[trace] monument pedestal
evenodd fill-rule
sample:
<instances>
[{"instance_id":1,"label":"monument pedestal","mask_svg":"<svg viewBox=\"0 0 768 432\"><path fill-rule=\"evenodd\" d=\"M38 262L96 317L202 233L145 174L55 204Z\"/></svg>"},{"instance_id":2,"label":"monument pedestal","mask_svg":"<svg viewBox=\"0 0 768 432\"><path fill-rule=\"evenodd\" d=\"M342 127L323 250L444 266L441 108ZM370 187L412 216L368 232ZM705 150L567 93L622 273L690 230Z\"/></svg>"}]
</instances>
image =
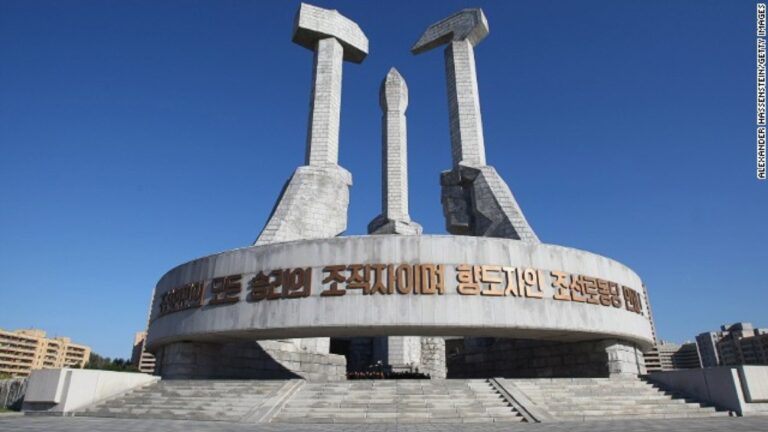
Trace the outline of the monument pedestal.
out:
<instances>
[{"instance_id":1,"label":"monument pedestal","mask_svg":"<svg viewBox=\"0 0 768 432\"><path fill-rule=\"evenodd\" d=\"M421 334L418 357L410 346L393 365L419 360L418 371L440 378L443 337L516 338L513 343L499 338L489 348L466 352L466 360L449 359L449 377L456 366L470 377L478 369L486 376L603 376L642 373L640 348L647 348L652 342L652 332L646 312L641 280L633 271L616 261L584 251L547 244L533 244L515 240L464 236L407 235L345 237L298 241L236 249L197 259L172 269L159 282L155 292L147 346L158 355L158 373L169 378L256 378L303 377L313 380L343 379L347 364L343 356L328 354L327 338L371 338L386 335L407 338Z\"/></svg>"},{"instance_id":2,"label":"monument pedestal","mask_svg":"<svg viewBox=\"0 0 768 432\"><path fill-rule=\"evenodd\" d=\"M406 110L409 96L404 78L393 67L381 84L379 102L382 109L382 213L369 224L369 236L341 237L346 228L351 174L338 165L342 70L343 61L361 63L368 53L368 39L357 24L335 11L302 3L294 21L293 41L315 53L305 165L298 168L286 184L268 222L253 246L217 253L176 266L162 277L154 291L146 345L158 358L158 373L165 378L305 378L311 380L342 380L347 368L345 356L329 353L332 338L337 338L334 352L347 353L352 372L377 364L397 370L416 370L436 378L446 377L445 337L469 336L475 344L450 358L448 376L596 376L635 375L645 372L639 348L649 348L654 340L645 290L639 276L621 263L593 253L539 242L508 186L486 159L473 47L489 34L487 19L481 9L465 9L430 26L411 49L415 55L445 44L452 168L441 175L442 203L448 231L455 235L421 235L421 228L408 213Z\"/></svg>"},{"instance_id":3,"label":"monument pedestal","mask_svg":"<svg viewBox=\"0 0 768 432\"><path fill-rule=\"evenodd\" d=\"M493 377L516 378L554 378L567 377L571 378L624 377L635 377L646 373L644 358L640 349L636 344L615 339L609 339L575 342L564 342L517 339L496 339L493 343L484 345L473 343L457 354L448 357L448 378L482 378Z\"/></svg>"},{"instance_id":4,"label":"monument pedestal","mask_svg":"<svg viewBox=\"0 0 768 432\"><path fill-rule=\"evenodd\" d=\"M169 344L159 349L156 355L157 359L156 373L167 379L288 379L301 378L314 381L337 381L346 379L346 361L344 356L303 350L292 341L246 341L223 343L195 342L178 342Z\"/></svg>"}]
</instances>

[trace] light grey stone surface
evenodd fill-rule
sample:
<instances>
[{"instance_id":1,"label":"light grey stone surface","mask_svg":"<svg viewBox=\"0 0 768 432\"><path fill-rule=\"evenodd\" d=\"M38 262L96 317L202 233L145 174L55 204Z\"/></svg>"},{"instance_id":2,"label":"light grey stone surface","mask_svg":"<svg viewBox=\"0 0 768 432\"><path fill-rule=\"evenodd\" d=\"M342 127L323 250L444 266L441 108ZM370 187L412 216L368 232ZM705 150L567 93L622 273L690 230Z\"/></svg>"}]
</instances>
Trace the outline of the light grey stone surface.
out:
<instances>
[{"instance_id":1,"label":"light grey stone surface","mask_svg":"<svg viewBox=\"0 0 768 432\"><path fill-rule=\"evenodd\" d=\"M645 360L642 352L637 346L622 341L614 340L604 340L601 349L604 349L608 357L608 371L610 376L623 376L634 377L646 374Z\"/></svg>"},{"instance_id":2,"label":"light grey stone surface","mask_svg":"<svg viewBox=\"0 0 768 432\"><path fill-rule=\"evenodd\" d=\"M352 183L351 174L338 165L339 132L343 60L362 62L368 51L368 40L357 25L334 10L329 10L302 3L296 16L293 37L294 42L314 51L313 81L310 108L309 126L307 136L305 165L297 169L284 188L264 229L254 243L258 245L302 239L334 237L344 232L347 225L347 210L349 202L349 188Z\"/></svg>"},{"instance_id":3,"label":"light grey stone surface","mask_svg":"<svg viewBox=\"0 0 768 432\"><path fill-rule=\"evenodd\" d=\"M53 369L34 370L31 375L23 403L23 411L28 412L40 412L50 415L66 415L91 405L120 395L135 389L159 381L158 377L141 373L108 371L100 370L60 368L62 369Z\"/></svg>"},{"instance_id":4,"label":"light grey stone surface","mask_svg":"<svg viewBox=\"0 0 768 432\"><path fill-rule=\"evenodd\" d=\"M30 381L35 381L33 386L28 382L24 400L28 403L42 403L57 404L62 401L65 391L66 376L69 370L62 368L55 369L43 369L36 371L34 380L30 377Z\"/></svg>"},{"instance_id":5,"label":"light grey stone surface","mask_svg":"<svg viewBox=\"0 0 768 432\"><path fill-rule=\"evenodd\" d=\"M298 168L287 184L266 226L255 244L259 245L300 239L332 237L343 232L346 228L349 188L352 182L350 173L339 166L315 166L309 165ZM329 338L296 340L292 342L298 347L311 352L328 353ZM271 348L265 347L265 351L269 352Z\"/></svg>"},{"instance_id":6,"label":"light grey stone surface","mask_svg":"<svg viewBox=\"0 0 768 432\"><path fill-rule=\"evenodd\" d=\"M265 422L306 424L321 422L344 423L423 423L520 422L521 418L517 412L495 387L484 380L360 380L331 383L306 382L302 380L243 381L239 380L164 380L158 383L76 413L76 415L130 418L138 416L157 419L188 419L259 424Z\"/></svg>"},{"instance_id":7,"label":"light grey stone surface","mask_svg":"<svg viewBox=\"0 0 768 432\"><path fill-rule=\"evenodd\" d=\"M310 109L310 129L308 134L307 151L305 163L311 166L337 165L338 161L338 155L342 81L342 68L343 48L336 38L329 38L318 40L315 54L312 98Z\"/></svg>"},{"instance_id":8,"label":"light grey stone surface","mask_svg":"<svg viewBox=\"0 0 768 432\"><path fill-rule=\"evenodd\" d=\"M179 420L161 420L141 418L124 419L110 418L56 417L35 418L17 417L0 418L0 431L27 432L83 432L155 432L159 431L176 432L253 432L257 431L274 432L458 432L498 432L521 431L550 432L614 432L618 430L625 432L708 432L719 431L740 432L752 432L768 430L768 417L659 419L627 419L598 422L574 422L539 424L517 423L446 423L442 422L433 424L362 424L358 423L342 424L334 424L327 421L322 424L262 424L258 425L237 423Z\"/></svg>"},{"instance_id":9,"label":"light grey stone surface","mask_svg":"<svg viewBox=\"0 0 768 432\"><path fill-rule=\"evenodd\" d=\"M523 408L532 407L534 413L545 414L539 421L546 422L567 422L580 421L589 422L595 427L599 427L596 422L612 420L645 418L650 419L688 418L695 417L728 417L728 412L719 412L712 408L665 393L635 377L612 377L610 378L563 378L541 379L496 379L495 381L505 388L509 387L522 394L527 401Z\"/></svg>"},{"instance_id":10,"label":"light grey stone surface","mask_svg":"<svg viewBox=\"0 0 768 432\"><path fill-rule=\"evenodd\" d=\"M380 105L383 112L382 121L382 214L376 217L368 226L368 234L421 234L422 227L411 220L408 208L408 176L406 112L408 104L408 90L405 80L395 68L391 68L382 83L380 89Z\"/></svg>"},{"instance_id":11,"label":"light grey stone surface","mask_svg":"<svg viewBox=\"0 0 768 432\"><path fill-rule=\"evenodd\" d=\"M270 405L279 404L281 394L295 385L304 382L300 380L169 380L165 379L154 384L132 391L117 398L93 405L74 413L77 416L100 417L133 418L137 417L159 419L193 420L252 423L270 417Z\"/></svg>"},{"instance_id":12,"label":"light grey stone surface","mask_svg":"<svg viewBox=\"0 0 768 432\"><path fill-rule=\"evenodd\" d=\"M368 234L393 234L418 235L422 233L422 226L411 220L409 212L407 141L407 126L405 112L408 105L408 87L400 73L393 66L380 85L379 101L382 111L382 213L372 220L368 227ZM422 370L421 355L421 342L419 337L411 336L397 336L386 338L376 338L374 341L385 355L374 357L395 371L414 370Z\"/></svg>"},{"instance_id":13,"label":"light grey stone surface","mask_svg":"<svg viewBox=\"0 0 768 432\"><path fill-rule=\"evenodd\" d=\"M768 370L768 366L722 366L703 368L655 372L645 377L648 381L669 392L709 403L722 409L733 411L739 415L768 415L768 400L755 398L766 391L766 382L764 376Z\"/></svg>"},{"instance_id":14,"label":"light grey stone surface","mask_svg":"<svg viewBox=\"0 0 768 432\"><path fill-rule=\"evenodd\" d=\"M293 41L315 52L312 96L310 110L310 128L307 141L306 165L336 165L338 161L338 148L343 60L362 62L368 51L368 40L357 24L343 16L339 12L301 3L295 21Z\"/></svg>"},{"instance_id":15,"label":"light grey stone surface","mask_svg":"<svg viewBox=\"0 0 768 432\"><path fill-rule=\"evenodd\" d=\"M519 414L524 418L527 423L545 423L552 419L551 415L544 409L531 401L529 397L524 393L514 384L513 380L503 380L499 378L491 378L488 382L507 399Z\"/></svg>"},{"instance_id":16,"label":"light grey stone surface","mask_svg":"<svg viewBox=\"0 0 768 432\"><path fill-rule=\"evenodd\" d=\"M433 379L437 379L446 378L447 375L445 339L440 337L420 337L420 344L421 348L420 365L419 370L424 373L428 374Z\"/></svg>"},{"instance_id":17,"label":"light grey stone surface","mask_svg":"<svg viewBox=\"0 0 768 432\"><path fill-rule=\"evenodd\" d=\"M338 164L338 154L343 60L361 63L368 53L368 41L359 26L336 11L301 3L295 19L293 37L294 42L314 51L313 81L310 108L309 126L307 135L305 165L296 170L283 189L265 227L254 244L258 245L302 239L325 238L339 235L346 230L350 188L352 184L352 175ZM328 353L328 343L327 339L292 341L296 345L309 352Z\"/></svg>"},{"instance_id":18,"label":"light grey stone surface","mask_svg":"<svg viewBox=\"0 0 768 432\"><path fill-rule=\"evenodd\" d=\"M614 260L587 252L561 246L485 237L422 235L418 236L382 235L309 240L248 247L201 258L179 266L164 275L157 285L147 344L153 350L167 343L184 340L215 341L223 337L259 339L397 335L502 337L572 341L611 338L635 342L646 348L652 341L650 325L646 317L625 308L555 300L549 272L556 271L601 278L634 289L644 304L641 280L632 270ZM441 295L393 294L364 295L360 290L347 290L343 296L320 296L329 284L321 282L329 275L322 269L328 265L353 264L425 264L444 265L445 292ZM461 295L457 292L456 265L495 265L542 270L542 298L505 296ZM171 289L191 283L237 274L242 274L242 289L235 304L196 308L159 316L160 297ZM311 273L311 291L308 297L251 302L246 300L248 293L247 283L257 272L308 267ZM206 290L204 302L208 302L212 295Z\"/></svg>"},{"instance_id":19,"label":"light grey stone surface","mask_svg":"<svg viewBox=\"0 0 768 432\"><path fill-rule=\"evenodd\" d=\"M347 210L349 202L349 188L352 183L351 174L340 166L326 166L322 167L309 165L297 169L282 192L266 226L254 244L259 245L305 239L333 237L342 233L347 227Z\"/></svg>"},{"instance_id":20,"label":"light grey stone surface","mask_svg":"<svg viewBox=\"0 0 768 432\"><path fill-rule=\"evenodd\" d=\"M473 49L488 33L488 23L481 9L465 9L430 26L411 49L414 54L422 53L447 43L448 46L445 51L446 73L448 92L452 155L455 168L460 160L471 166L485 166L485 150L476 70Z\"/></svg>"},{"instance_id":21,"label":"light grey stone surface","mask_svg":"<svg viewBox=\"0 0 768 432\"><path fill-rule=\"evenodd\" d=\"M743 365L736 367L739 373L739 377L745 394L745 400L748 402L757 402L768 403L768 366L762 365Z\"/></svg>"},{"instance_id":22,"label":"light grey stone surface","mask_svg":"<svg viewBox=\"0 0 768 432\"><path fill-rule=\"evenodd\" d=\"M452 156L455 167L460 161L471 166L481 166L486 164L484 138L479 98L479 93L473 45L468 41L452 41L445 50L445 66L448 89L449 113Z\"/></svg>"},{"instance_id":23,"label":"light grey stone surface","mask_svg":"<svg viewBox=\"0 0 768 432\"><path fill-rule=\"evenodd\" d=\"M382 424L393 423L403 424L412 423L491 423L495 422L516 423L523 420L506 400L486 380L357 380L340 383L330 383L326 384L308 383L295 395L272 420L277 423L378 423Z\"/></svg>"},{"instance_id":24,"label":"light grey stone surface","mask_svg":"<svg viewBox=\"0 0 768 432\"><path fill-rule=\"evenodd\" d=\"M315 381L336 381L345 379L346 363L344 356L327 353L327 349L307 347L302 346L303 339L232 342L177 342L165 345L157 350L156 355L157 361L156 372L164 378L177 379L281 379L302 378ZM317 338L322 342L329 338ZM318 342L313 337L309 342Z\"/></svg>"},{"instance_id":25,"label":"light grey stone surface","mask_svg":"<svg viewBox=\"0 0 768 432\"><path fill-rule=\"evenodd\" d=\"M138 416L157 419L188 419L245 423L275 422L304 424L321 422L344 423L429 423L522 422L525 417L520 412L537 413L536 422L638 418L699 417L728 415L696 403L673 397L638 379L619 378L603 379L563 378L565 379L364 380L330 383L307 382L300 380L241 381L235 380L164 380L72 413L76 415L130 418Z\"/></svg>"},{"instance_id":26,"label":"light grey stone surface","mask_svg":"<svg viewBox=\"0 0 768 432\"><path fill-rule=\"evenodd\" d=\"M344 49L344 60L356 63L361 63L367 55L369 43L367 38L358 25L354 22L340 14L337 10L330 10L307 4L301 3L294 22L293 41L311 50L315 50L315 43L319 40L329 38L336 38Z\"/></svg>"},{"instance_id":27,"label":"light grey stone surface","mask_svg":"<svg viewBox=\"0 0 768 432\"><path fill-rule=\"evenodd\" d=\"M272 393L261 405L244 416L240 421L250 423L267 423L271 422L275 415L281 411L285 405L307 382L303 380L290 380L278 390Z\"/></svg>"},{"instance_id":28,"label":"light grey stone surface","mask_svg":"<svg viewBox=\"0 0 768 432\"><path fill-rule=\"evenodd\" d=\"M441 174L441 197L447 230L453 234L509 238L535 243L539 240L525 218L511 191L492 166L486 164L485 149L474 48L488 33L488 23L481 9L465 9L429 27L411 49L415 55L447 43L445 51L445 65L448 94L450 132L453 168Z\"/></svg>"},{"instance_id":29,"label":"light grey stone surface","mask_svg":"<svg viewBox=\"0 0 768 432\"><path fill-rule=\"evenodd\" d=\"M414 54L422 53L442 45L451 41L468 41L472 46L476 46L480 41L486 37L489 32L489 28L487 20L482 10L477 8L472 9L465 9L431 25L427 29L411 49Z\"/></svg>"},{"instance_id":30,"label":"light grey stone surface","mask_svg":"<svg viewBox=\"0 0 768 432\"><path fill-rule=\"evenodd\" d=\"M575 342L562 342L541 340L474 338L468 338L463 352L450 356L448 363L448 377L455 378L502 377L513 378L568 377L635 377L645 373L644 360L641 352L634 344L614 339L594 340Z\"/></svg>"}]
</instances>

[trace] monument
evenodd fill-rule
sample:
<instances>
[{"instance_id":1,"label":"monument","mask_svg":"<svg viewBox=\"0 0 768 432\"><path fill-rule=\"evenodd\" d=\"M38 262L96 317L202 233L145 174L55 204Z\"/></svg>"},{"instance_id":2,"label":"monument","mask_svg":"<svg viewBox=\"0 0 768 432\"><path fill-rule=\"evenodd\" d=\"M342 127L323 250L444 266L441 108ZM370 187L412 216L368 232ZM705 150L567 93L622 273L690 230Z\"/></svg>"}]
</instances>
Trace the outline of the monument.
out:
<instances>
[{"instance_id":1,"label":"monument","mask_svg":"<svg viewBox=\"0 0 768 432\"><path fill-rule=\"evenodd\" d=\"M644 370L641 350L653 344L646 296L639 276L621 263L590 252L541 242L526 220L509 187L486 160L474 51L490 30L481 9L465 9L428 27L411 50L416 55L444 45L453 167L440 175L442 206L449 235L424 234L408 213L406 111L409 93L404 78L393 67L383 80L378 100L382 110L382 211L368 226L368 236L344 236L352 175L338 164L342 62L362 63L368 52L368 40L358 25L338 12L301 3L294 25L293 42L314 51L314 73L305 162L289 179L264 228L252 246L222 252L181 264L164 275L155 287L147 344L157 357L157 371L165 378L265 378L302 377L311 380L342 380L348 371L363 370L374 363L395 370L419 371L435 378L450 376L599 376L636 375ZM445 337L466 338L461 352L446 360Z\"/></svg>"},{"instance_id":2,"label":"monument","mask_svg":"<svg viewBox=\"0 0 768 432\"><path fill-rule=\"evenodd\" d=\"M448 92L451 151L453 162L452 169L441 174L442 198L447 230L452 234L508 238L534 243L540 242L528 224L511 191L492 166L486 165L485 148L474 54L474 47L488 35L489 31L486 17L481 9L466 9L430 26L411 49L414 54L420 54L447 43L444 55Z\"/></svg>"},{"instance_id":3,"label":"monument","mask_svg":"<svg viewBox=\"0 0 768 432\"><path fill-rule=\"evenodd\" d=\"M298 168L286 185L264 229L253 245L259 245L296 240L334 237L346 231L349 188L352 184L352 175L338 164L339 134L343 60L360 64L368 54L368 40L357 25L337 12L327 10L302 3L297 14L292 41L314 51L314 67L309 126L307 136L305 165Z\"/></svg>"}]
</instances>

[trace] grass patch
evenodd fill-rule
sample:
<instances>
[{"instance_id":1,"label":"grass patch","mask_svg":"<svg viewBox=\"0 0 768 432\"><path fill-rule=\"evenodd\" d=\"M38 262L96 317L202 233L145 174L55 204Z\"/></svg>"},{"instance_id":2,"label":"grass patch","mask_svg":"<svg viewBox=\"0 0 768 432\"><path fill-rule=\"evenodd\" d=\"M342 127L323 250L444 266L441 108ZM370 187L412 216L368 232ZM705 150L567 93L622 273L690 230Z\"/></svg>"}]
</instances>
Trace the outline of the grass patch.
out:
<instances>
[{"instance_id":1,"label":"grass patch","mask_svg":"<svg viewBox=\"0 0 768 432\"><path fill-rule=\"evenodd\" d=\"M5 413L14 412L18 412L9 408L6 408L0 407L0 413Z\"/></svg>"}]
</instances>

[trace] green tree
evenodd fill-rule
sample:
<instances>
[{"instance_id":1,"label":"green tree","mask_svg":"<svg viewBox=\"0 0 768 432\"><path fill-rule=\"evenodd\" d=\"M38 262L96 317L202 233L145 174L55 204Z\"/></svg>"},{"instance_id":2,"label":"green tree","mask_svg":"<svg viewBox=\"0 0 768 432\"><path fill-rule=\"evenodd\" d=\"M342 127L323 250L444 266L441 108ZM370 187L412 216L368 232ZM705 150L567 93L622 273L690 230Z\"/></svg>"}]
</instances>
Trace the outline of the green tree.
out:
<instances>
[{"instance_id":1,"label":"green tree","mask_svg":"<svg viewBox=\"0 0 768 432\"><path fill-rule=\"evenodd\" d=\"M119 358L111 359L108 357L104 357L92 352L89 358L89 360L84 367L86 369L93 369L115 371L134 372L138 372L138 369L135 365L131 364L129 360Z\"/></svg>"}]
</instances>

